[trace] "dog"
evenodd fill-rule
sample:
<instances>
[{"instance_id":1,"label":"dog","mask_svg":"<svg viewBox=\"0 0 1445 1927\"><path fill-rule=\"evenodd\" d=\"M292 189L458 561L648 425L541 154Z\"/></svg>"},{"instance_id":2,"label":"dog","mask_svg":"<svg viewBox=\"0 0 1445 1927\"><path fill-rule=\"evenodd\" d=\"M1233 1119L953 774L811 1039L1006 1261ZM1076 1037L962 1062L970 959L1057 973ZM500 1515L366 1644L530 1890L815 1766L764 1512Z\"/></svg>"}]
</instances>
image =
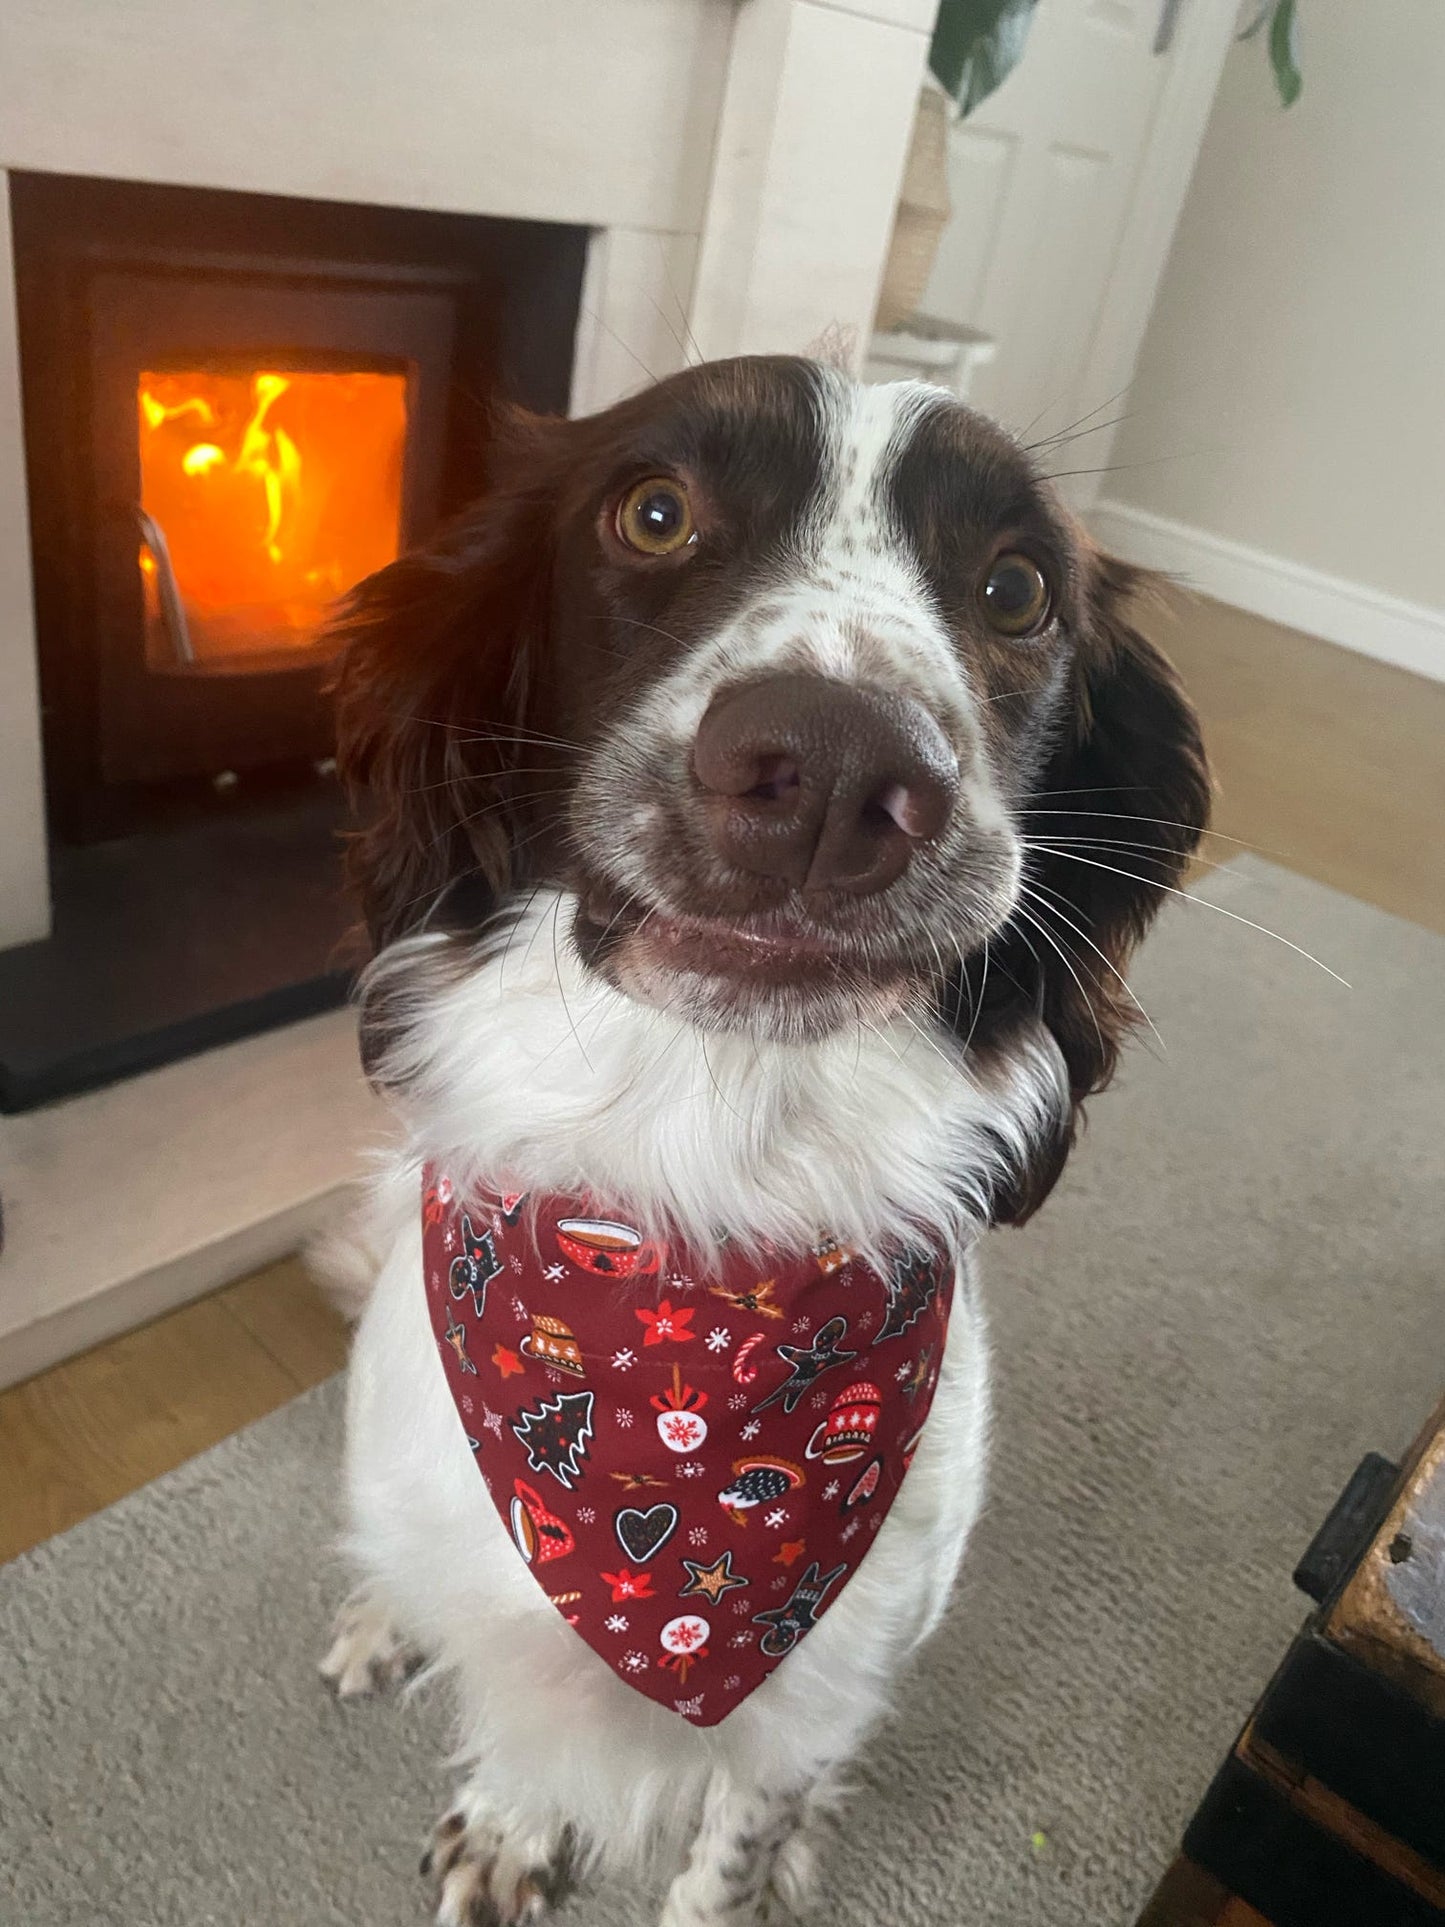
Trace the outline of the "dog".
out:
<instances>
[{"instance_id":1,"label":"dog","mask_svg":"<svg viewBox=\"0 0 1445 1927\"><path fill-rule=\"evenodd\" d=\"M347 1417L348 1550L361 1575L322 1671L347 1696L425 1667L451 1682L464 1778L427 1855L442 1926L541 1920L574 1880L645 1868L668 1876L663 1927L732 1927L796 1911L807 1889L810 1832L944 1607L982 1498L989 1416L987 1344L974 1255L985 1228L1027 1220L1059 1179L1087 1097L1108 1083L1133 1017L1126 963L1205 827L1211 788L1197 721L1175 674L1130 618L1139 572L1095 549L1027 449L946 393L914 382L872 387L804 358L764 357L695 366L588 420L512 418L498 434L486 496L433 543L361 584L345 612L337 691L340 766L365 803L350 863L376 953L360 992L363 1057L405 1124L367 1205L374 1275L354 1342ZM681 1478L697 1438L721 1452L713 1480ZM654 1602L669 1618L653 1651L635 1630ZM638 1385L642 1428L621 1432L623 1385Z\"/></svg>"}]
</instances>

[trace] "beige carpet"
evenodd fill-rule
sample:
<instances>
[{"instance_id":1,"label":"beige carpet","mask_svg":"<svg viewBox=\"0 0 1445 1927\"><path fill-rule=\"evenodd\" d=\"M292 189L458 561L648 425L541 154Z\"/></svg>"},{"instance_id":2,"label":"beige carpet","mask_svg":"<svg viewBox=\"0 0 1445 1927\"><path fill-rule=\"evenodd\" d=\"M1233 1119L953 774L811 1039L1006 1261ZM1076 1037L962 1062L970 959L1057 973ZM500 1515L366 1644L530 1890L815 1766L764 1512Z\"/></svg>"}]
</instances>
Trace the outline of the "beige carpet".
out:
<instances>
[{"instance_id":1,"label":"beige carpet","mask_svg":"<svg viewBox=\"0 0 1445 1927\"><path fill-rule=\"evenodd\" d=\"M1278 928L1353 982L1348 992L1283 946L1207 909L1176 905L1144 958L1137 986L1169 1048L1136 1049L1120 1088L1103 1101L1064 1188L1032 1228L993 1240L988 1272L1001 1385L994 1496L952 1615L866 1759L850 1827L827 1854L820 1917L842 1926L1125 1927L1170 1855L1182 1824L1304 1610L1288 1583L1293 1561L1363 1451L1403 1447L1445 1378L1444 941L1251 859L1205 886L1217 905ZM0 1573L0 1920L26 1927L389 1927L423 1921L416 1850L446 1791L443 1714L437 1705L336 1707L313 1674L341 1577L328 1560L339 1399L325 1387ZM614 1892L574 1903L568 1921L639 1927L636 1900Z\"/></svg>"}]
</instances>

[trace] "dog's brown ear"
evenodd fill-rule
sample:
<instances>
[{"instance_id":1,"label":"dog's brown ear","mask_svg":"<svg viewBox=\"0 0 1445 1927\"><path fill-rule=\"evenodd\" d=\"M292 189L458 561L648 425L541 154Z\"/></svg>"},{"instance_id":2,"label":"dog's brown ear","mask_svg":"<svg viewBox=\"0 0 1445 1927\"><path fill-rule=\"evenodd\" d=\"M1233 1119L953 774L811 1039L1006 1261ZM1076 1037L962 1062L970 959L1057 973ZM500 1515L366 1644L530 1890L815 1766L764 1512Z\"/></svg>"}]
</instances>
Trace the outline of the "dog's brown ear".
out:
<instances>
[{"instance_id":1,"label":"dog's brown ear","mask_svg":"<svg viewBox=\"0 0 1445 1927\"><path fill-rule=\"evenodd\" d=\"M1037 1209L1057 1181L1077 1129L1083 1100L1109 1083L1128 1032L1142 1019L1123 982L1133 950L1183 872L1207 824L1212 786L1197 717L1169 661L1135 626L1132 607L1149 578L1132 566L1097 552L1090 561L1086 632L1080 637L1063 740L1026 803L1023 824L1029 843L1024 910L996 947L1004 987L1022 988L1058 1044L1068 1074L1070 1111L1067 1127L1000 1203L999 1221L1021 1222Z\"/></svg>"},{"instance_id":2,"label":"dog's brown ear","mask_svg":"<svg viewBox=\"0 0 1445 1927\"><path fill-rule=\"evenodd\" d=\"M537 657L544 644L550 585L552 500L547 452L567 426L517 415L501 426L489 492L421 551L406 556L359 584L344 604L335 629L343 644L334 677L339 767L362 824L352 839L347 864L374 946L378 949L426 923L441 908L465 897L469 916L482 914L513 882L514 766L530 761L518 743L528 728Z\"/></svg>"}]
</instances>

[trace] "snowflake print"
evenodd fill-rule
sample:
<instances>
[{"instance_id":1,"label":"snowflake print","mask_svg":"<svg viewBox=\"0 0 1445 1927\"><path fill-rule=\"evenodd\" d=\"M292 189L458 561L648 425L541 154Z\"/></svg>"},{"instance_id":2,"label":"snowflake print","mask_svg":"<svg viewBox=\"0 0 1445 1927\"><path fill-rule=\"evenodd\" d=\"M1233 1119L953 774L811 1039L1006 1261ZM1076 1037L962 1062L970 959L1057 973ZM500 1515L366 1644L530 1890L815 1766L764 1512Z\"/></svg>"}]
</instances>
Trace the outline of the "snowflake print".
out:
<instances>
[{"instance_id":1,"label":"snowflake print","mask_svg":"<svg viewBox=\"0 0 1445 1927\"><path fill-rule=\"evenodd\" d=\"M742 1427L740 1433L740 1438L746 1441L756 1438L762 1429L759 1421L751 1420Z\"/></svg>"},{"instance_id":2,"label":"snowflake print","mask_svg":"<svg viewBox=\"0 0 1445 1927\"><path fill-rule=\"evenodd\" d=\"M723 1683L724 1690L730 1692L736 1690L742 1683L741 1676L737 1675L732 1675L727 1677Z\"/></svg>"},{"instance_id":3,"label":"snowflake print","mask_svg":"<svg viewBox=\"0 0 1445 1927\"><path fill-rule=\"evenodd\" d=\"M785 1574L780 1576L771 1582L771 1589L775 1592L781 1591L788 1583L788 1576Z\"/></svg>"},{"instance_id":4,"label":"snowflake print","mask_svg":"<svg viewBox=\"0 0 1445 1927\"><path fill-rule=\"evenodd\" d=\"M695 1647L700 1647L707 1636L706 1623L701 1620L682 1617L672 1622L667 1630L670 1634L672 1651L689 1652Z\"/></svg>"},{"instance_id":5,"label":"snowflake print","mask_svg":"<svg viewBox=\"0 0 1445 1927\"><path fill-rule=\"evenodd\" d=\"M701 1425L691 1412L675 1411L666 1413L659 1419L659 1430L665 1442L680 1450L690 1450L700 1443L703 1436Z\"/></svg>"},{"instance_id":6,"label":"snowflake print","mask_svg":"<svg viewBox=\"0 0 1445 1927\"><path fill-rule=\"evenodd\" d=\"M509 1263L512 1269L519 1274L523 1271L523 1262L520 1256L515 1255L510 1258Z\"/></svg>"},{"instance_id":7,"label":"snowflake print","mask_svg":"<svg viewBox=\"0 0 1445 1927\"><path fill-rule=\"evenodd\" d=\"M492 1410L484 1404L483 1409L483 1428L492 1431L496 1438L501 1442L502 1436L503 1415Z\"/></svg>"},{"instance_id":8,"label":"snowflake print","mask_svg":"<svg viewBox=\"0 0 1445 1927\"><path fill-rule=\"evenodd\" d=\"M883 1516L875 1513L870 1518L869 1523L870 1531L876 1533L883 1522Z\"/></svg>"},{"instance_id":9,"label":"snowflake print","mask_svg":"<svg viewBox=\"0 0 1445 1927\"><path fill-rule=\"evenodd\" d=\"M764 1525L771 1528L781 1527L787 1520L788 1515L786 1509L779 1507L775 1507L766 1514L764 1520Z\"/></svg>"},{"instance_id":10,"label":"snowflake print","mask_svg":"<svg viewBox=\"0 0 1445 1927\"><path fill-rule=\"evenodd\" d=\"M456 1231L450 1227L445 1232L443 1240L444 1248L449 1252L455 1248L456 1244Z\"/></svg>"},{"instance_id":11,"label":"snowflake print","mask_svg":"<svg viewBox=\"0 0 1445 1927\"><path fill-rule=\"evenodd\" d=\"M629 1620L624 1614L612 1614L604 1622L606 1630L615 1634L625 1633L629 1628Z\"/></svg>"},{"instance_id":12,"label":"snowflake print","mask_svg":"<svg viewBox=\"0 0 1445 1927\"><path fill-rule=\"evenodd\" d=\"M830 1481L823 1489L822 1496L826 1501L837 1497L841 1489L840 1482L836 1479Z\"/></svg>"},{"instance_id":13,"label":"snowflake print","mask_svg":"<svg viewBox=\"0 0 1445 1927\"><path fill-rule=\"evenodd\" d=\"M708 1350L715 1353L726 1350L731 1342L731 1332L725 1328L716 1327L708 1333L705 1343Z\"/></svg>"},{"instance_id":14,"label":"snowflake print","mask_svg":"<svg viewBox=\"0 0 1445 1927\"><path fill-rule=\"evenodd\" d=\"M732 1648L739 1649L745 1648L753 1643L755 1635L750 1631L743 1631L732 1635L728 1643Z\"/></svg>"},{"instance_id":15,"label":"snowflake print","mask_svg":"<svg viewBox=\"0 0 1445 1927\"><path fill-rule=\"evenodd\" d=\"M701 1547L707 1544L709 1536L707 1528L700 1526L692 1527L688 1534L689 1543L695 1547Z\"/></svg>"},{"instance_id":16,"label":"snowflake print","mask_svg":"<svg viewBox=\"0 0 1445 1927\"><path fill-rule=\"evenodd\" d=\"M674 1707L676 1711L686 1717L696 1719L700 1718L705 1695L701 1693L690 1699L681 1699L674 1701Z\"/></svg>"},{"instance_id":17,"label":"snowflake print","mask_svg":"<svg viewBox=\"0 0 1445 1927\"><path fill-rule=\"evenodd\" d=\"M728 1409L735 1411L743 1410L749 1403L748 1395L744 1393L739 1393L730 1396L727 1401Z\"/></svg>"},{"instance_id":18,"label":"snowflake print","mask_svg":"<svg viewBox=\"0 0 1445 1927\"><path fill-rule=\"evenodd\" d=\"M513 1296L511 1304L514 1315L520 1322L530 1322L529 1314L525 1305L519 1297Z\"/></svg>"},{"instance_id":19,"label":"snowflake print","mask_svg":"<svg viewBox=\"0 0 1445 1927\"><path fill-rule=\"evenodd\" d=\"M580 1523L587 1525L595 1523L597 1515L595 1508L588 1506L583 1506L578 1509L577 1517Z\"/></svg>"},{"instance_id":20,"label":"snowflake print","mask_svg":"<svg viewBox=\"0 0 1445 1927\"><path fill-rule=\"evenodd\" d=\"M433 1290L439 1290L441 1283L440 1273L434 1270L430 1275L430 1285Z\"/></svg>"},{"instance_id":21,"label":"snowflake print","mask_svg":"<svg viewBox=\"0 0 1445 1927\"><path fill-rule=\"evenodd\" d=\"M854 1518L842 1531L840 1537L844 1543L849 1542L857 1534L861 1522Z\"/></svg>"},{"instance_id":22,"label":"snowflake print","mask_svg":"<svg viewBox=\"0 0 1445 1927\"><path fill-rule=\"evenodd\" d=\"M732 1609L736 1615L745 1616L751 1611L749 1603L745 1599L734 1602ZM732 1644L747 1643L735 1638Z\"/></svg>"},{"instance_id":23,"label":"snowflake print","mask_svg":"<svg viewBox=\"0 0 1445 1927\"><path fill-rule=\"evenodd\" d=\"M565 1266L559 1263L554 1263L544 1267L544 1278L546 1282L555 1284L561 1282L565 1276Z\"/></svg>"},{"instance_id":24,"label":"snowflake print","mask_svg":"<svg viewBox=\"0 0 1445 1927\"><path fill-rule=\"evenodd\" d=\"M812 1321L805 1315L794 1320L791 1328L794 1333L803 1333L808 1332Z\"/></svg>"},{"instance_id":25,"label":"snowflake print","mask_svg":"<svg viewBox=\"0 0 1445 1927\"><path fill-rule=\"evenodd\" d=\"M623 1657L621 1664L626 1671L634 1675L647 1671L648 1662L645 1653L630 1649Z\"/></svg>"},{"instance_id":26,"label":"snowflake print","mask_svg":"<svg viewBox=\"0 0 1445 1927\"><path fill-rule=\"evenodd\" d=\"M896 1381L901 1384L910 1374L912 1367L912 1361L906 1361L897 1368L895 1375Z\"/></svg>"},{"instance_id":27,"label":"snowflake print","mask_svg":"<svg viewBox=\"0 0 1445 1927\"><path fill-rule=\"evenodd\" d=\"M629 1371L636 1362L636 1354L629 1348L622 1348L614 1353L611 1362L612 1368L618 1371Z\"/></svg>"},{"instance_id":28,"label":"snowflake print","mask_svg":"<svg viewBox=\"0 0 1445 1927\"><path fill-rule=\"evenodd\" d=\"M695 1289L695 1282L692 1277L684 1273L671 1273L669 1279L670 1285L674 1288L680 1290L688 1290Z\"/></svg>"},{"instance_id":29,"label":"snowflake print","mask_svg":"<svg viewBox=\"0 0 1445 1927\"><path fill-rule=\"evenodd\" d=\"M634 1414L629 1408L616 1408L614 1414L615 1421L620 1428L625 1430L631 1428L634 1422Z\"/></svg>"},{"instance_id":30,"label":"snowflake print","mask_svg":"<svg viewBox=\"0 0 1445 1927\"><path fill-rule=\"evenodd\" d=\"M809 1403L811 1408L815 1410L821 1410L829 1403L829 1394L825 1392L818 1392L811 1397Z\"/></svg>"},{"instance_id":31,"label":"snowflake print","mask_svg":"<svg viewBox=\"0 0 1445 1927\"><path fill-rule=\"evenodd\" d=\"M704 1475L706 1469L703 1463L691 1459L679 1463L676 1469L677 1476L683 1478L696 1478Z\"/></svg>"},{"instance_id":32,"label":"snowflake print","mask_svg":"<svg viewBox=\"0 0 1445 1927\"><path fill-rule=\"evenodd\" d=\"M469 1415L473 1412L473 1402L470 1396L464 1395L461 1401L462 1410Z\"/></svg>"}]
</instances>

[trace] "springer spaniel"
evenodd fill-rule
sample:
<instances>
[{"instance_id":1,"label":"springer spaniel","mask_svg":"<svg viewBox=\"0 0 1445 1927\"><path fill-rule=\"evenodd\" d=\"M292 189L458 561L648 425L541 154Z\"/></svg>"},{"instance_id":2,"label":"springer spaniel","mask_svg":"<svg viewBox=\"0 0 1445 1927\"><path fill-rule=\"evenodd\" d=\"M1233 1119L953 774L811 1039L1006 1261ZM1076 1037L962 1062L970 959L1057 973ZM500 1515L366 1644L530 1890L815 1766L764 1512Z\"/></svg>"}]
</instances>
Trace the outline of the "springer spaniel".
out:
<instances>
[{"instance_id":1,"label":"springer spaniel","mask_svg":"<svg viewBox=\"0 0 1445 1927\"><path fill-rule=\"evenodd\" d=\"M589 420L516 420L499 441L491 491L429 549L386 568L353 595L338 681L342 768L368 800L352 863L377 953L361 997L367 1068L401 1110L407 1137L371 1197L372 1276L351 1365L348 1418L349 1549L363 1575L322 1670L347 1695L428 1665L453 1685L465 1778L427 1856L443 1924L540 1920L575 1875L651 1866L669 1874L664 1927L756 1922L800 1902L810 1826L944 1607L981 1498L988 1427L988 1357L974 1253L987 1227L1028 1218L1058 1180L1086 1097L1108 1082L1130 1020L1125 963L1204 827L1210 785L1196 720L1171 669L1127 616L1137 573L1094 549L1023 447L945 393L914 383L869 387L806 359L765 357L695 367Z\"/></svg>"}]
</instances>

